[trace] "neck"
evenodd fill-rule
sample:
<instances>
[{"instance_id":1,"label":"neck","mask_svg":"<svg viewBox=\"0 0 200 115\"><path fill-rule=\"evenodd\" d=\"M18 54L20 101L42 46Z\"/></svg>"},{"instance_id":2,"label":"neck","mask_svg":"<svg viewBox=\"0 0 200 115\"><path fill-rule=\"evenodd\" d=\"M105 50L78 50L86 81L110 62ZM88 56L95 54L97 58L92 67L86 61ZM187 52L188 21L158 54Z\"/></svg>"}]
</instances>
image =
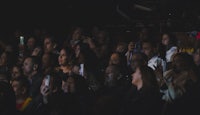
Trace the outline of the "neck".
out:
<instances>
[{"instance_id":1,"label":"neck","mask_svg":"<svg viewBox=\"0 0 200 115\"><path fill-rule=\"evenodd\" d=\"M37 72L38 71L33 71L28 77L29 79L33 79L32 78Z\"/></svg>"},{"instance_id":2,"label":"neck","mask_svg":"<svg viewBox=\"0 0 200 115\"><path fill-rule=\"evenodd\" d=\"M63 65L60 67L63 72L66 73L70 72L71 71L71 67L67 65Z\"/></svg>"},{"instance_id":3,"label":"neck","mask_svg":"<svg viewBox=\"0 0 200 115\"><path fill-rule=\"evenodd\" d=\"M26 96L19 96L17 97L16 98L16 103L18 104L22 103L26 100Z\"/></svg>"},{"instance_id":4,"label":"neck","mask_svg":"<svg viewBox=\"0 0 200 115\"><path fill-rule=\"evenodd\" d=\"M138 82L137 89L138 90L140 90L141 89L143 85L141 81L139 84Z\"/></svg>"}]
</instances>

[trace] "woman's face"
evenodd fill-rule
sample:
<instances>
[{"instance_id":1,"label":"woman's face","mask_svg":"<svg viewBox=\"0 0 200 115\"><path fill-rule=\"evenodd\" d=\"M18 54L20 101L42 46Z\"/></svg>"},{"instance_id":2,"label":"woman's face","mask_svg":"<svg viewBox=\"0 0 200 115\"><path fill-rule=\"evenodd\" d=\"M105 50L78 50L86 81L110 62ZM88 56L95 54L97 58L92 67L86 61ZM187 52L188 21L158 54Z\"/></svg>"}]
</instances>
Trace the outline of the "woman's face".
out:
<instances>
[{"instance_id":1,"label":"woman's face","mask_svg":"<svg viewBox=\"0 0 200 115\"><path fill-rule=\"evenodd\" d=\"M139 68L136 68L136 70L132 75L132 84L136 86L137 86L141 85L142 81L142 77L141 72Z\"/></svg>"},{"instance_id":2,"label":"woman's face","mask_svg":"<svg viewBox=\"0 0 200 115\"><path fill-rule=\"evenodd\" d=\"M67 55L64 49L63 48L60 52L60 54L58 58L59 65L66 65L67 63Z\"/></svg>"},{"instance_id":3,"label":"woman's face","mask_svg":"<svg viewBox=\"0 0 200 115\"><path fill-rule=\"evenodd\" d=\"M62 89L64 92L65 93L74 93L75 91L75 82L74 78L70 77L65 81L62 81Z\"/></svg>"},{"instance_id":4,"label":"woman's face","mask_svg":"<svg viewBox=\"0 0 200 115\"><path fill-rule=\"evenodd\" d=\"M166 34L165 33L162 37L162 44L164 45L168 45L169 43L169 39L170 39L168 35Z\"/></svg>"}]
</instances>

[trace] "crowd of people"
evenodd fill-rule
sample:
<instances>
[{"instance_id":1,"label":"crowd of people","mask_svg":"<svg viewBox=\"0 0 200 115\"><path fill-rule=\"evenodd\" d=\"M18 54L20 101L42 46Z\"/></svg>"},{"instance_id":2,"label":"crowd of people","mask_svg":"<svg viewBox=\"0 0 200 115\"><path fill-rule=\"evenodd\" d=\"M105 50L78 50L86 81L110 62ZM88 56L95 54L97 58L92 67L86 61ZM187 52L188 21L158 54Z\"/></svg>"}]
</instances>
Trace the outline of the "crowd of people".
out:
<instances>
[{"instance_id":1,"label":"crowd of people","mask_svg":"<svg viewBox=\"0 0 200 115\"><path fill-rule=\"evenodd\" d=\"M118 40L112 37L106 29L96 27L91 30L86 32L83 27L74 27L68 34L67 38L59 39L49 32L39 30L28 35L16 32L13 37L9 42L5 38L0 40L0 115L175 115L180 114L184 115L195 114L199 114L200 112L198 108L200 103L200 85L199 81L200 75L200 40L191 37L192 42L185 43L181 42L181 38L177 36L174 32L168 32L158 33L158 37L153 35L148 27L141 28L137 35L129 40ZM183 45L191 43L189 50L184 49Z\"/></svg>"}]
</instances>

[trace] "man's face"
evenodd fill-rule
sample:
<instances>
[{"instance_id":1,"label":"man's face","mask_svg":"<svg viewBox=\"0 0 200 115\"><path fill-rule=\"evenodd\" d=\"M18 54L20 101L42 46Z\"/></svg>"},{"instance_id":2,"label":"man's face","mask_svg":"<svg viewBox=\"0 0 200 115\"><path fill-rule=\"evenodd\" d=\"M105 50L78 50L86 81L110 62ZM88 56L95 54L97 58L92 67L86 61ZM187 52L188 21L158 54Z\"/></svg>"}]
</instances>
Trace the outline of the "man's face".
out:
<instances>
[{"instance_id":1,"label":"man's face","mask_svg":"<svg viewBox=\"0 0 200 115\"><path fill-rule=\"evenodd\" d=\"M35 45L35 39L33 38L29 38L27 42L27 46L29 49L33 49Z\"/></svg>"},{"instance_id":2,"label":"man's face","mask_svg":"<svg viewBox=\"0 0 200 115\"><path fill-rule=\"evenodd\" d=\"M151 57L151 55L153 51L153 49L150 43L143 43L142 45L142 49L143 53L149 57Z\"/></svg>"},{"instance_id":3,"label":"man's face","mask_svg":"<svg viewBox=\"0 0 200 115\"><path fill-rule=\"evenodd\" d=\"M42 64L44 68L46 68L50 66L51 62L50 61L50 57L49 56L51 55L45 54L42 56Z\"/></svg>"},{"instance_id":4,"label":"man's face","mask_svg":"<svg viewBox=\"0 0 200 115\"><path fill-rule=\"evenodd\" d=\"M23 69L24 75L30 75L33 71L33 66L32 59L30 58L26 58L24 61L23 65Z\"/></svg>"}]
</instances>

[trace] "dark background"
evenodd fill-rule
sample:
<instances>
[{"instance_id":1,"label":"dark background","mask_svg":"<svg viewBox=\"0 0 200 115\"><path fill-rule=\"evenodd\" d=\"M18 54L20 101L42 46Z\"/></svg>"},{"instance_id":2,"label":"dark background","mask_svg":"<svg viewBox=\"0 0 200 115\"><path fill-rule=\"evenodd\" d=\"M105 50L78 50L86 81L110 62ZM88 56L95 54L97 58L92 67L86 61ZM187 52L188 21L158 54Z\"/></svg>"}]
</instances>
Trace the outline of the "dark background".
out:
<instances>
[{"instance_id":1,"label":"dark background","mask_svg":"<svg viewBox=\"0 0 200 115\"><path fill-rule=\"evenodd\" d=\"M200 28L199 27L199 13L200 9L198 1L192 0L73 0L57 1L59 0L51 1L28 1L21 1L3 1L0 5L0 26L1 32L4 32L17 29L26 29L26 30L34 28L46 28L59 31L64 31L64 29L70 26L75 25L81 25L85 26L96 25L101 25L109 27L134 26L140 25L140 23L147 24L153 24L159 26L166 26L169 22L171 27L175 31L188 31ZM138 4L152 9L152 11L150 12L139 9L133 8L134 4ZM122 16L117 10L117 6L124 13L127 17Z\"/></svg>"}]
</instances>

